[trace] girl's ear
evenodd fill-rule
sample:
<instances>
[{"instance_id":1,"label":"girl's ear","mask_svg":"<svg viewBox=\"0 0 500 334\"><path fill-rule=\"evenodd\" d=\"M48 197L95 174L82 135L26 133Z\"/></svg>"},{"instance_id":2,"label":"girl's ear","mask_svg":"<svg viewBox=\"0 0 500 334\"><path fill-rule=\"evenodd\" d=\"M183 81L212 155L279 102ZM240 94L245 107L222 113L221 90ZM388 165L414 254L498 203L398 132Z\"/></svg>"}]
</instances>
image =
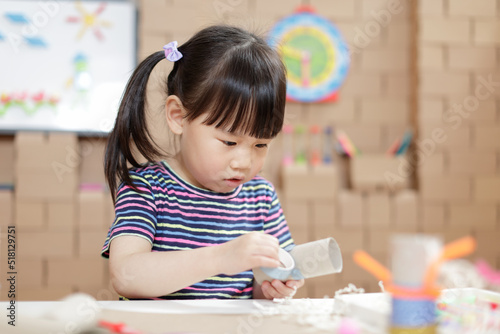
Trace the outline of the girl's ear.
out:
<instances>
[{"instance_id":1,"label":"girl's ear","mask_svg":"<svg viewBox=\"0 0 500 334\"><path fill-rule=\"evenodd\" d=\"M183 130L184 118L184 109L182 103L178 97L174 95L169 95L166 100L165 107L166 119L170 129L173 133L178 135L182 134Z\"/></svg>"}]
</instances>

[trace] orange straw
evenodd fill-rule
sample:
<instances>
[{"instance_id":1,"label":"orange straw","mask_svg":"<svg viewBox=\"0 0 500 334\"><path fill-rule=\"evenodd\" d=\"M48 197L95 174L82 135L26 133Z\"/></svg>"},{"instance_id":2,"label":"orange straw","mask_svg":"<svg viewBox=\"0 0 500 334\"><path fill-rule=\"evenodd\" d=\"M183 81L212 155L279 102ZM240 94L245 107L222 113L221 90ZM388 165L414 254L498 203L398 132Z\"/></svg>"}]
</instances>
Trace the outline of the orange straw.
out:
<instances>
[{"instance_id":1,"label":"orange straw","mask_svg":"<svg viewBox=\"0 0 500 334\"><path fill-rule=\"evenodd\" d=\"M432 262L427 270L426 275L424 281L424 286L428 289L432 287L435 281L438 274L439 269L443 262L468 255L474 251L476 247L476 242L474 238L468 236L456 240L447 244L444 248L439 258Z\"/></svg>"},{"instance_id":2,"label":"orange straw","mask_svg":"<svg viewBox=\"0 0 500 334\"><path fill-rule=\"evenodd\" d=\"M364 251L358 250L353 254L353 258L356 263L377 278L385 283L390 282L392 278L392 275L388 269Z\"/></svg>"}]
</instances>

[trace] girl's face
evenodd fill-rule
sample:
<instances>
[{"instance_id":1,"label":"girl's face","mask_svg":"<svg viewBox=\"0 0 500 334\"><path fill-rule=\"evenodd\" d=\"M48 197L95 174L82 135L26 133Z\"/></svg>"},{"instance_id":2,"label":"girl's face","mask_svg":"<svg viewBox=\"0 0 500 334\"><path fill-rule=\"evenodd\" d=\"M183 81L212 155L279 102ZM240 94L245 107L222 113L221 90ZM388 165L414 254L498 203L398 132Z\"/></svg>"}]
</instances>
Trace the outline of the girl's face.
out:
<instances>
[{"instance_id":1,"label":"girl's face","mask_svg":"<svg viewBox=\"0 0 500 334\"><path fill-rule=\"evenodd\" d=\"M206 116L201 116L190 122L184 121L183 131L180 140L180 151L178 155L176 172L188 182L197 187L221 193L230 192L240 185L252 179L262 169L271 139L258 139L247 135L231 134L224 129L202 124Z\"/></svg>"}]
</instances>

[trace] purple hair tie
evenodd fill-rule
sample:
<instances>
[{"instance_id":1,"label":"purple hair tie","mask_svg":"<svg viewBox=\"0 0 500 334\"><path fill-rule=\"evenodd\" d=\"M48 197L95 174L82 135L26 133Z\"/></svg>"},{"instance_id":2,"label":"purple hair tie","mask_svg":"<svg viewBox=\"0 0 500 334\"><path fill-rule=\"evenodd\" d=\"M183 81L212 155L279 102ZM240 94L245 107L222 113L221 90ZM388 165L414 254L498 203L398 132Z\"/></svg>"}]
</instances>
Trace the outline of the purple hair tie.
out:
<instances>
[{"instance_id":1,"label":"purple hair tie","mask_svg":"<svg viewBox=\"0 0 500 334\"><path fill-rule=\"evenodd\" d=\"M172 41L164 46L163 48L165 51L165 57L170 61L175 62L182 58L183 57L182 53L177 50L177 41Z\"/></svg>"}]
</instances>

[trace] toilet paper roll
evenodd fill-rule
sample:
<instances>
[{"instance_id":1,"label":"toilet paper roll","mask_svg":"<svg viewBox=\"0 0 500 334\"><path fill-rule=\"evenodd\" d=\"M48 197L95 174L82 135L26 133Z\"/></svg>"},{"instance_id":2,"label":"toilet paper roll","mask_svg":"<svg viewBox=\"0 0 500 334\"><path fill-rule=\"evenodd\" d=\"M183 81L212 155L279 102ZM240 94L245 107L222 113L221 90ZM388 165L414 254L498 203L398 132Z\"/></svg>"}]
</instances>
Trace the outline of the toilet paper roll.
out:
<instances>
[{"instance_id":1,"label":"toilet paper roll","mask_svg":"<svg viewBox=\"0 0 500 334\"><path fill-rule=\"evenodd\" d=\"M295 262L295 270L290 278L291 279L298 279L315 277L330 274L342 272L343 263L340 248L334 238L329 238L323 239L295 246L290 252Z\"/></svg>"},{"instance_id":2,"label":"toilet paper roll","mask_svg":"<svg viewBox=\"0 0 500 334\"><path fill-rule=\"evenodd\" d=\"M286 281L289 276L291 276L295 267L295 262L292 256L288 252L281 248L280 247L279 254L280 266L275 268L271 267L262 267L254 268L253 271L255 280L260 284L264 281L272 281L273 279L277 279L282 281Z\"/></svg>"},{"instance_id":3,"label":"toilet paper roll","mask_svg":"<svg viewBox=\"0 0 500 334\"><path fill-rule=\"evenodd\" d=\"M260 284L266 280L271 281L274 279L278 279L282 281L293 280L314 277L341 272L343 263L340 249L336 241L332 238L327 238L295 246L290 252L280 249L279 254L280 262L283 264L277 268L260 267L253 269L255 280Z\"/></svg>"}]
</instances>

